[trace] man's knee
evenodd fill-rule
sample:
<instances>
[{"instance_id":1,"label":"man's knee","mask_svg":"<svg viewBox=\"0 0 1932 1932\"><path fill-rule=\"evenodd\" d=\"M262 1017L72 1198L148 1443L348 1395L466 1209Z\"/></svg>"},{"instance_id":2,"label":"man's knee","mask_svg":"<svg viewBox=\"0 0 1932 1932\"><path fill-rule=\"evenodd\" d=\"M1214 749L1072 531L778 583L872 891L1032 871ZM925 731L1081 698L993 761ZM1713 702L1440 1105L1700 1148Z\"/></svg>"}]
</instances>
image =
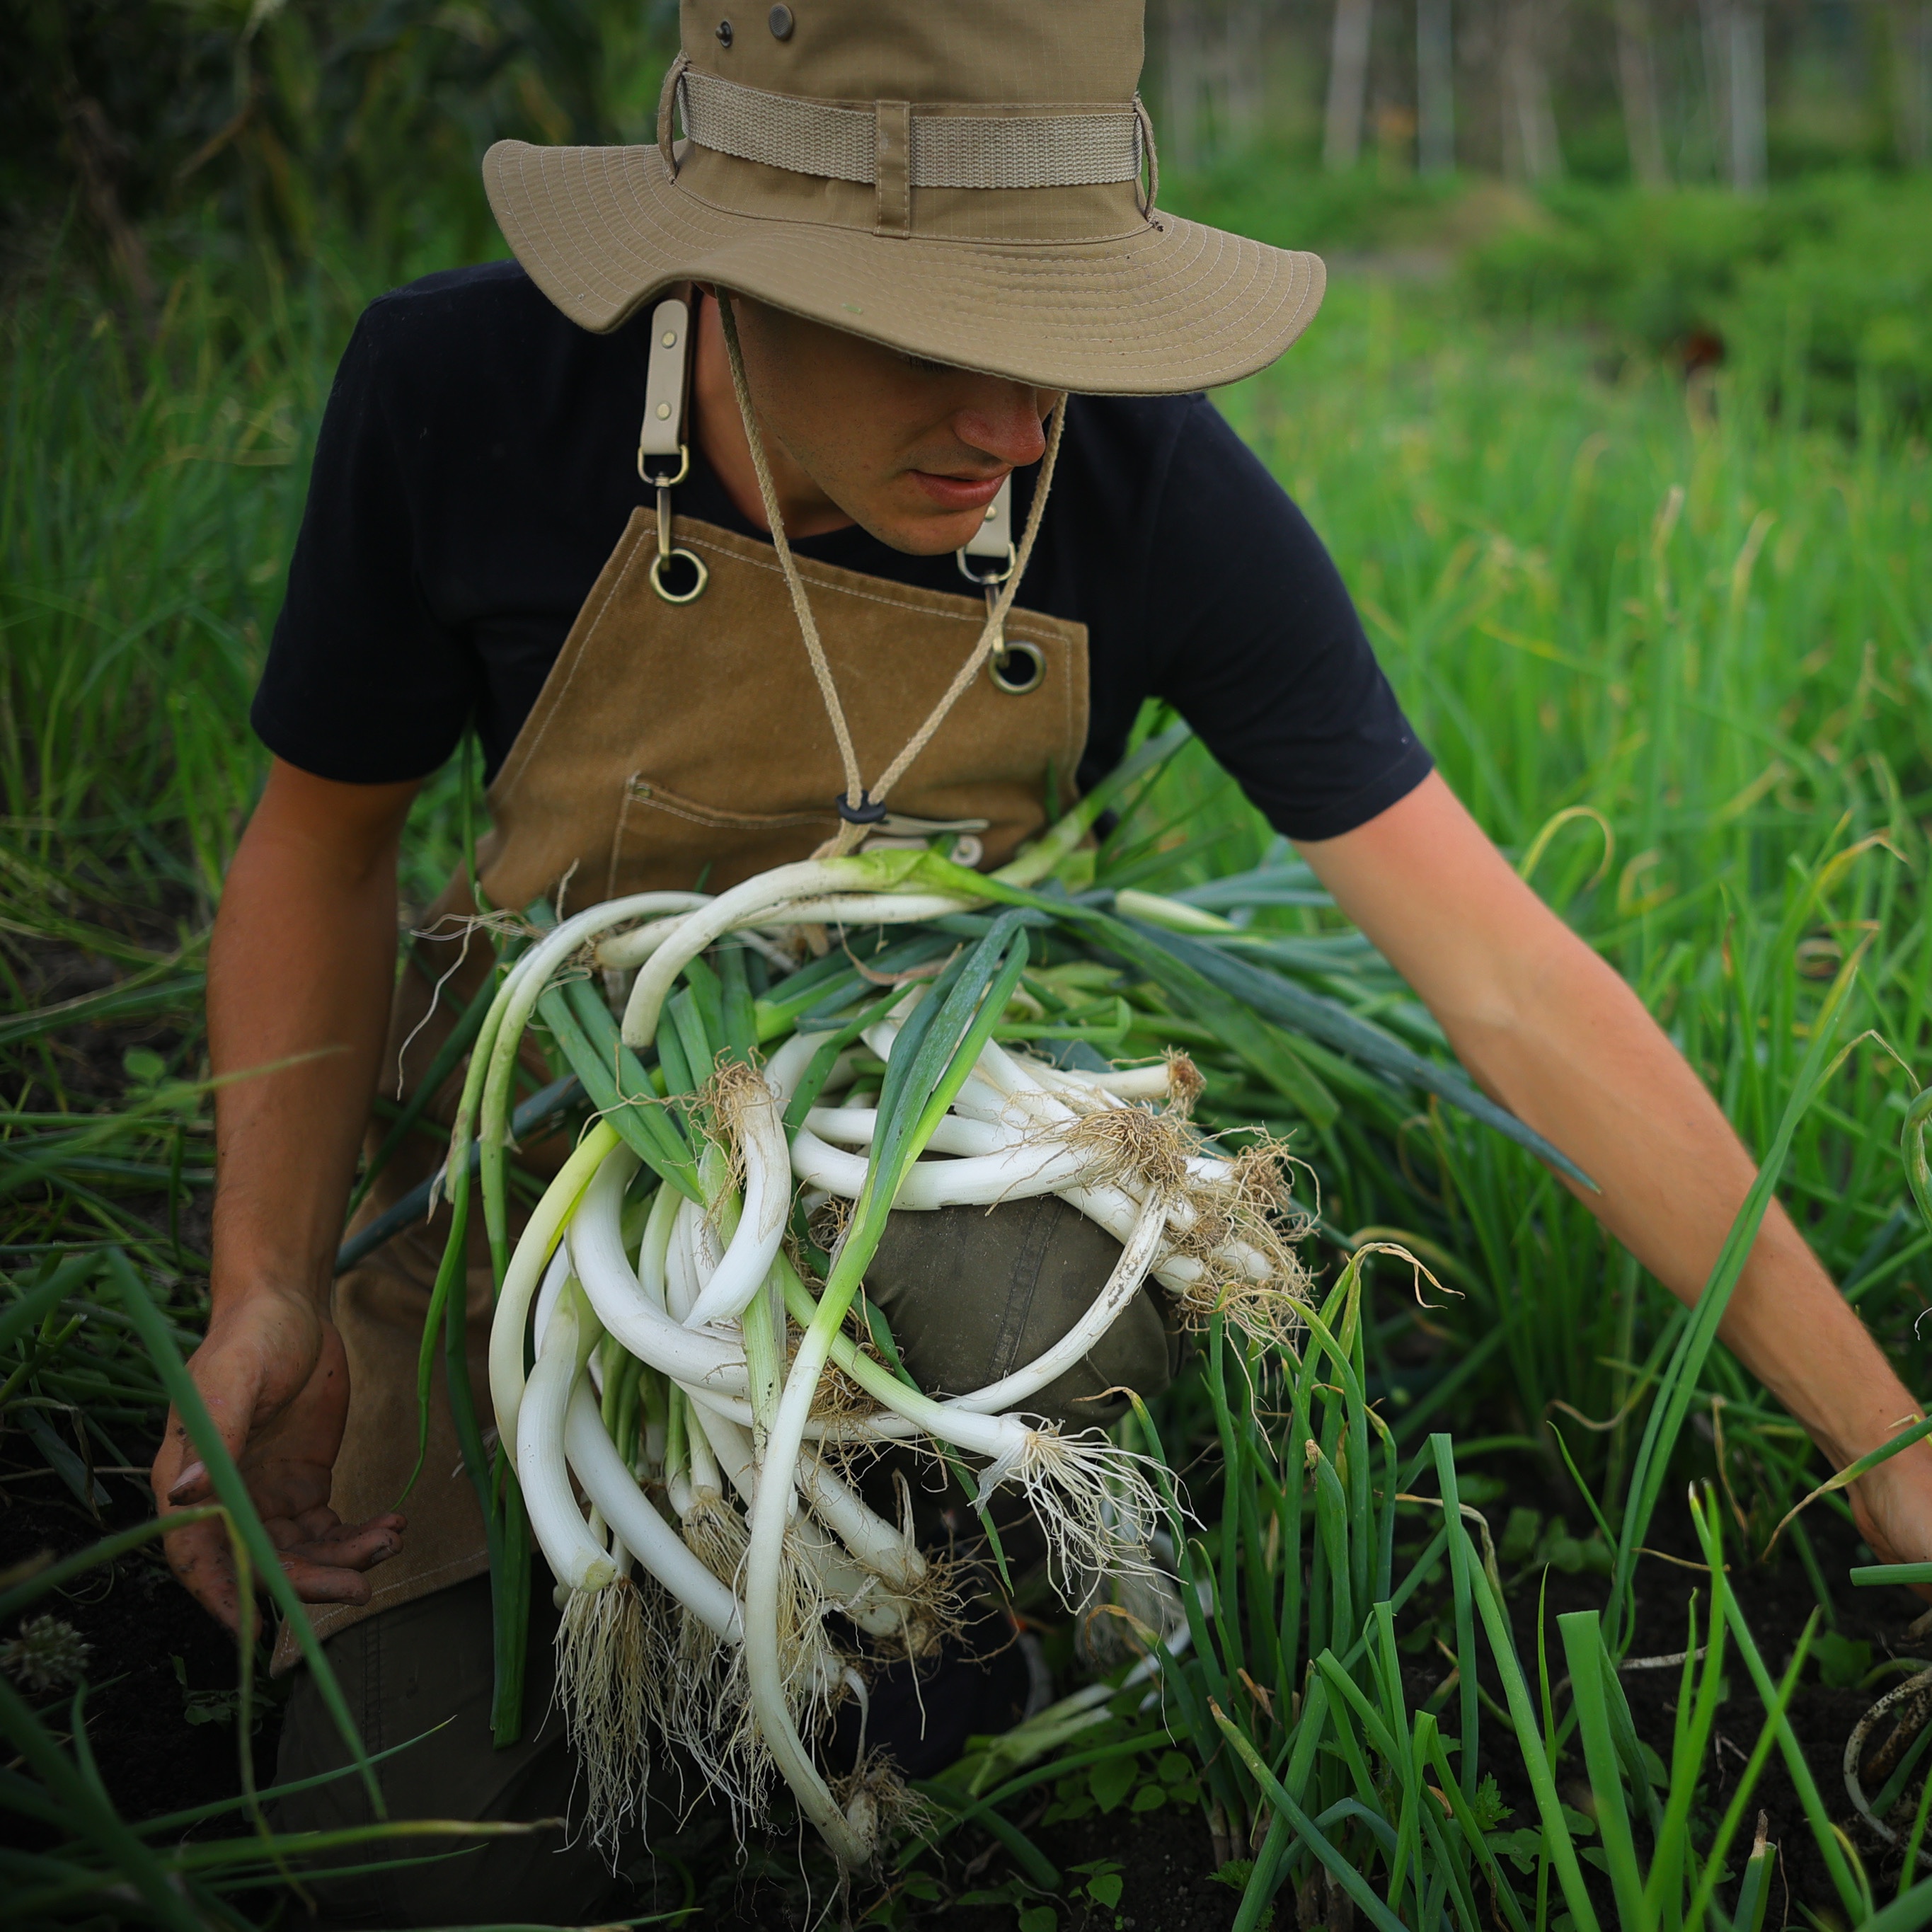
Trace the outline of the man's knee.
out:
<instances>
[{"instance_id":1,"label":"man's knee","mask_svg":"<svg viewBox=\"0 0 1932 1932\"><path fill-rule=\"evenodd\" d=\"M908 1370L925 1389L959 1395L1000 1378L1035 1359L1066 1334L1095 1300L1122 1252L1119 1243L1084 1215L1052 1195L998 1205L893 1213L866 1280L866 1293L885 1313ZM1126 1388L1150 1398L1168 1385L1178 1364L1179 1332L1168 1319L1155 1288L1140 1292L1087 1356L1020 1406L1075 1428L1112 1423L1126 1408L1125 1398L1105 1392Z\"/></svg>"},{"instance_id":2,"label":"man's knee","mask_svg":"<svg viewBox=\"0 0 1932 1932\"><path fill-rule=\"evenodd\" d=\"M536 1590L521 1741L502 1751L494 1748L490 1726L494 1663L489 1581L482 1576L364 1620L328 1641L324 1649L369 1753L395 1751L374 1768L389 1819L525 1822L565 1817L575 1772L552 1701L548 1594ZM346 1928L499 1922L579 1924L619 1916L626 1889L583 1838L551 1823L529 1832L481 1840L425 1834L351 1847L331 1855L328 1863L373 1866L370 1870L310 1880L319 1909L314 1924ZM342 1830L371 1822L373 1811L334 1720L310 1674L304 1670L290 1700L278 1760L278 1784L340 1773L274 1802L272 1820L279 1832Z\"/></svg>"}]
</instances>

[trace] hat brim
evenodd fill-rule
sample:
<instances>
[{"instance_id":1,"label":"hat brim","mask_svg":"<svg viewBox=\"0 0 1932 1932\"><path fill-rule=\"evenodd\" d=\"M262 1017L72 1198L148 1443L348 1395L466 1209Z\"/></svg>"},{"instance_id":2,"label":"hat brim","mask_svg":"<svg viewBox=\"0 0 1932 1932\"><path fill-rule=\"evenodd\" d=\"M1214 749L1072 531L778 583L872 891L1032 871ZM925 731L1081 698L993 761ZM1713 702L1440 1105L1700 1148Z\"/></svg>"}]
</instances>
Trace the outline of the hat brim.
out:
<instances>
[{"instance_id":1,"label":"hat brim","mask_svg":"<svg viewBox=\"0 0 1932 1932\"><path fill-rule=\"evenodd\" d=\"M880 236L851 227L749 215L717 206L677 188L655 146L550 147L505 140L489 150L483 168L490 203L507 242L534 281L566 316L593 333L614 330L671 283L708 281L925 358L1048 388L1100 395L1184 393L1231 382L1265 367L1296 340L1318 310L1325 285L1324 265L1315 254L1275 248L1168 214L1126 236L1094 242L1009 242Z\"/></svg>"}]
</instances>

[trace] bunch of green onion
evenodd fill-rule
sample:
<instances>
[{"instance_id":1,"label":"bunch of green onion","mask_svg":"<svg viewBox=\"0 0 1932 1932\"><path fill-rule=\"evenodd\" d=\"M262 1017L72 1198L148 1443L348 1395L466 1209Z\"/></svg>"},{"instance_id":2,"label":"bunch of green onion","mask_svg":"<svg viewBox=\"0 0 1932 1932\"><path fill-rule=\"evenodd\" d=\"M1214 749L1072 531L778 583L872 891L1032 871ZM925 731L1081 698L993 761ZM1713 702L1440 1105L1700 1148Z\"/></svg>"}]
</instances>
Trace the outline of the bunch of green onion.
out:
<instances>
[{"instance_id":1,"label":"bunch of green onion","mask_svg":"<svg viewBox=\"0 0 1932 1932\"><path fill-rule=\"evenodd\" d=\"M1280 1330L1302 1282L1259 1160L1227 1160L1187 1130L1184 1114L1195 1083L1180 1057L1118 1072L1063 1070L992 1037L1017 1003L1030 952L1027 929L1010 910L974 941L928 937L934 973L909 979L869 968L860 998L823 1026L758 1041L733 934L757 934L768 950L802 926L874 927L970 914L971 874L928 890L928 855L896 852L778 868L723 895L639 894L579 912L530 946L505 978L479 1036L456 1139L478 1123L492 1235L504 1219L487 1180L500 1161L522 1032L544 998L564 1049L609 1108L544 1192L505 1267L490 1341L490 1395L532 1528L563 1594L560 1690L589 1772L593 1830L613 1832L640 1801L652 1732L681 1745L712 1786L754 1811L772 1768L845 1864L869 1859L890 1780L864 1766L836 1792L814 1761L810 1738L836 1702L866 1689L832 1616L916 1658L951 1616L946 1581L909 1536L861 1500L850 1464L886 1443L912 1442L977 1465L977 1502L1005 1483L1023 1490L1049 1536L1053 1573L1068 1593L1145 1567L1156 1500L1133 1460L1096 1430L1072 1435L1026 1419L1027 1400L1084 1357L1152 1276L1185 1306L1234 1310ZM846 1326L890 1211L997 1202L1054 1192L1120 1239L1120 1258L1084 1318L1044 1354L987 1387L941 1400L913 1386ZM631 980L621 1028L584 978L574 1004L553 982L580 962ZM813 1211L836 1201L844 1225L828 1250L817 1246ZM657 1101L682 1094L682 1126ZM656 1049L656 1080L637 1055Z\"/></svg>"},{"instance_id":2,"label":"bunch of green onion","mask_svg":"<svg viewBox=\"0 0 1932 1932\"><path fill-rule=\"evenodd\" d=\"M1220 1318L1274 1342L1294 1334L1306 1288L1285 1150L1269 1142L1230 1158L1187 1120L1200 1077L1181 1054L1117 1069L1079 1045L1082 988L1149 958L1146 928L1054 880L1106 800L1096 793L1001 873L982 876L926 850L887 850L778 867L720 894L642 892L556 919L542 905L480 1022L445 1170L452 1223L422 1347L424 1415L437 1344L460 1371L472 1138L497 1286L488 1375L500 1455L490 1454L462 1372L449 1376L458 1432L490 1526L498 1624L497 1736L515 1734L525 1651L531 1534L558 1580L560 1696L586 1768L592 1830L608 1842L642 1805L653 1738L672 1743L745 1820L760 1816L775 1771L844 1866L867 1863L898 1787L877 1764L830 1780L814 1754L835 1707L867 1691L856 1630L870 1656L928 1654L958 1610L944 1568L915 1545L904 1488L898 1524L867 1505L856 1478L884 1444L921 1447L969 1484L978 1508L1003 1484L1020 1490L1046 1536L1052 1582L1076 1610L1104 1591L1147 1596L1159 1507L1139 1459L1097 1429L1071 1433L1028 1418L1028 1400L1088 1354L1151 1278L1182 1321ZM862 1285L891 1213L999 1202L1053 1192L1119 1240L1120 1258L1083 1318L1047 1352L984 1388L940 1395L914 1385ZM511 1240L506 1158L520 1047L538 1016L591 1100L596 1118ZM1198 1012L1228 998L1178 956L1159 952L1156 965L1198 981Z\"/></svg>"}]
</instances>

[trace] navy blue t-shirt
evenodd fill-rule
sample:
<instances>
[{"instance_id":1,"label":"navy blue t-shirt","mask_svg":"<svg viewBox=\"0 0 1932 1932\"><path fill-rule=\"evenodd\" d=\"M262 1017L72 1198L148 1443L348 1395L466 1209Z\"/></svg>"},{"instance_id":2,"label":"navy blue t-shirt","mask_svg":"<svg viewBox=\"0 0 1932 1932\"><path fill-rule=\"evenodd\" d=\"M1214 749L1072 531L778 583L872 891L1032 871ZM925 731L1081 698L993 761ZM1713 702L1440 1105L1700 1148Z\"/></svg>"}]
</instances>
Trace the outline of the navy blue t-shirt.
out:
<instances>
[{"instance_id":1,"label":"navy blue t-shirt","mask_svg":"<svg viewBox=\"0 0 1932 1932\"><path fill-rule=\"evenodd\" d=\"M564 319L513 262L437 274L376 301L362 317L338 370L319 436L307 506L252 722L271 751L309 773L346 782L388 782L426 776L446 760L472 721L494 774L532 705L584 599L638 505L654 501L635 466L645 387L648 316L600 337ZM1018 602L1088 627L1091 708L1082 787L1118 763L1142 701L1156 696L1173 704L1276 829L1298 840L1329 838L1356 827L1413 789L1431 764L1382 676L1335 566L1297 508L1203 397L1072 399L1052 496ZM856 572L942 591L965 592L952 556L908 556L855 527L797 542L798 553ZM679 513L758 538L698 452L674 498ZM1023 524L1035 472L1016 478L1015 523Z\"/></svg>"}]
</instances>

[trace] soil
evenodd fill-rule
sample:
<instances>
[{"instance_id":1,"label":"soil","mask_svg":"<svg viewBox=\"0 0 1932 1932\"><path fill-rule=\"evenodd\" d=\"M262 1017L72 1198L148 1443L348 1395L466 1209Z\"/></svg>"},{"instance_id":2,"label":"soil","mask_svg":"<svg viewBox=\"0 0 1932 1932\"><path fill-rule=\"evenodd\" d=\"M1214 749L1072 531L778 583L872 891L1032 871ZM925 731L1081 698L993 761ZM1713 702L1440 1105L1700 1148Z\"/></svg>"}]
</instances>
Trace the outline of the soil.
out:
<instances>
[{"instance_id":1,"label":"soil","mask_svg":"<svg viewBox=\"0 0 1932 1932\"><path fill-rule=\"evenodd\" d=\"M1847 1736L1870 1706L1906 1673L1892 1673L1874 1688L1834 1688L1810 1664L1790 1706L1790 1720L1828 1814L1853 1841L1880 1898L1888 1897L1897 1881L1900 1858L1859 1820L1845 1792L1841 1762ZM1783 1759L1774 1752L1756 1786L1745 1822L1764 1813L1770 1841L1779 1847L1778 1882L1768 1923L1800 1922L1798 1906L1834 1914L1837 1899ZM1792 1559L1762 1565L1738 1562L1734 1539L1731 1583L1767 1670L1781 1678L1806 1623L1820 1606L1801 1565ZM1907 1634L1927 1605L1904 1588L1856 1588L1846 1583L1833 1590L1838 1635L1868 1646L1874 1667L1892 1658L1932 1661L1932 1636ZM1681 1653L1685 1648L1690 1597L1703 1582L1698 1572L1652 1559L1641 1567L1633 1658ZM1741 1657L1727 1645L1729 1697L1720 1708L1705 1792L1714 1810L1726 1804L1762 1724L1763 1710ZM1675 1668L1623 1672L1622 1680L1639 1736L1668 1761L1681 1678ZM1807 1526L1826 1576L1843 1579L1850 1568L1876 1560L1851 1525L1822 1505L1808 1512ZM1553 1683L1562 1672L1555 1618L1563 1611L1600 1606L1606 1588L1601 1579L1550 1572L1546 1612ZM1536 1598L1533 1579L1511 1604L1518 1652L1527 1661L1535 1656ZM1686 1520L1670 1524L1660 1510L1650 1545L1687 1561L1701 1557ZM1514 1789L1493 1757L1505 1797L1526 1822L1534 1816L1534 1801L1520 1772Z\"/></svg>"},{"instance_id":2,"label":"soil","mask_svg":"<svg viewBox=\"0 0 1932 1932\"><path fill-rule=\"evenodd\" d=\"M234 1692L238 1681L236 1643L183 1592L160 1562L158 1542L85 1572L38 1601L30 1616L50 1615L70 1625L88 1646L86 1732L109 1792L123 1815L136 1820L234 1798L241 1789ZM70 1496L58 1478L16 1458L0 1496L0 1575L41 1558L64 1556L97 1541L105 1531L132 1526L152 1514L144 1479L103 1476L112 1499L98 1522ZM259 1676L252 1738L256 1778L264 1784L272 1778L279 1715L275 1690ZM63 1740L72 1730L71 1687L29 1696L44 1724ZM0 1842L32 1850L45 1838L16 1813L0 1810Z\"/></svg>"}]
</instances>

